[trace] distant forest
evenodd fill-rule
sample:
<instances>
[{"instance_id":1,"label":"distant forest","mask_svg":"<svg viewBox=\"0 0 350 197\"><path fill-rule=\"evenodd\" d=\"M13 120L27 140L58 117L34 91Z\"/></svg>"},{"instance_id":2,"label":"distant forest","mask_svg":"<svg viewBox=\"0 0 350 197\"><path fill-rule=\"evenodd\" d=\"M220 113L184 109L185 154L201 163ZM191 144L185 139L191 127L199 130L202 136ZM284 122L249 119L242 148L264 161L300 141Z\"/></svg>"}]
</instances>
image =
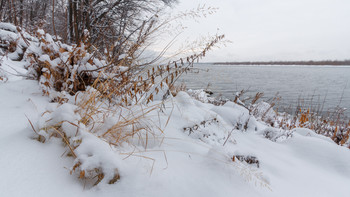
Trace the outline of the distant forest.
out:
<instances>
[{"instance_id":1,"label":"distant forest","mask_svg":"<svg viewBox=\"0 0 350 197\"><path fill-rule=\"evenodd\" d=\"M254 61L236 62L216 62L213 64L218 65L321 65L319 66L326 65L333 65L335 66L346 65L350 66L350 60L338 61L324 60L326 61Z\"/></svg>"}]
</instances>

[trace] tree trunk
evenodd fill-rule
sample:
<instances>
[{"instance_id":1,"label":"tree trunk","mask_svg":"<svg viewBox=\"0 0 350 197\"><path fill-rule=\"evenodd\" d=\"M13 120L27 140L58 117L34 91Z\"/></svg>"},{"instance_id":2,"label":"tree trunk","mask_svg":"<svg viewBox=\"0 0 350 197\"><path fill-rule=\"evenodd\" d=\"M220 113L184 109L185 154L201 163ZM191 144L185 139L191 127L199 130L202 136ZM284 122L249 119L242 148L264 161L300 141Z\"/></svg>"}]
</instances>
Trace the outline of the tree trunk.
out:
<instances>
[{"instance_id":1,"label":"tree trunk","mask_svg":"<svg viewBox=\"0 0 350 197\"><path fill-rule=\"evenodd\" d=\"M55 0L52 0L52 25L54 34L57 40L57 35L55 27L54 14L55 16Z\"/></svg>"},{"instance_id":2,"label":"tree trunk","mask_svg":"<svg viewBox=\"0 0 350 197\"><path fill-rule=\"evenodd\" d=\"M23 8L24 10L23 4L23 0L18 1L20 2L20 6L19 17L19 23L20 27L23 27Z\"/></svg>"},{"instance_id":3,"label":"tree trunk","mask_svg":"<svg viewBox=\"0 0 350 197\"><path fill-rule=\"evenodd\" d=\"M69 34L68 38L69 42L72 42L73 40L74 35L73 34L74 31L73 26L73 4L72 0L69 0L68 5L68 29L69 33L68 36Z\"/></svg>"},{"instance_id":4,"label":"tree trunk","mask_svg":"<svg viewBox=\"0 0 350 197\"><path fill-rule=\"evenodd\" d=\"M89 17L90 9L90 0L85 0L84 3L83 17L85 21L84 20L85 24L85 28L90 31L90 15Z\"/></svg>"},{"instance_id":5,"label":"tree trunk","mask_svg":"<svg viewBox=\"0 0 350 197\"><path fill-rule=\"evenodd\" d=\"M77 21L78 17L77 14L78 16L78 10L77 10L78 8L77 3L79 2L74 2L73 5L73 11L74 29L75 43L78 44L79 42L78 24L79 22Z\"/></svg>"}]
</instances>

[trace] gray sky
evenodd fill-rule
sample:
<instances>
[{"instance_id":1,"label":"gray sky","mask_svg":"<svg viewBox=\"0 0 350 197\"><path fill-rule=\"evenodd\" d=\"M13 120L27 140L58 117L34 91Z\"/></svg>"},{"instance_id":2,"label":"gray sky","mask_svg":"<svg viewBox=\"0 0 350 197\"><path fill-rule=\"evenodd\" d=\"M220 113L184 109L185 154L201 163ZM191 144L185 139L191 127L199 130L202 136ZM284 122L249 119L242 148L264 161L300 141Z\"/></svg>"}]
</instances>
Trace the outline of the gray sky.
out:
<instances>
[{"instance_id":1,"label":"gray sky","mask_svg":"<svg viewBox=\"0 0 350 197\"><path fill-rule=\"evenodd\" d=\"M184 23L189 27L186 31L179 39L183 40L189 37L213 34L217 32L225 34L227 39L233 42L226 47L211 52L203 61L248 61L293 60L305 60L350 59L350 0L179 0L176 10L187 10L192 8L196 8L199 4L209 6L218 7L219 9L217 13L197 22Z\"/></svg>"}]
</instances>

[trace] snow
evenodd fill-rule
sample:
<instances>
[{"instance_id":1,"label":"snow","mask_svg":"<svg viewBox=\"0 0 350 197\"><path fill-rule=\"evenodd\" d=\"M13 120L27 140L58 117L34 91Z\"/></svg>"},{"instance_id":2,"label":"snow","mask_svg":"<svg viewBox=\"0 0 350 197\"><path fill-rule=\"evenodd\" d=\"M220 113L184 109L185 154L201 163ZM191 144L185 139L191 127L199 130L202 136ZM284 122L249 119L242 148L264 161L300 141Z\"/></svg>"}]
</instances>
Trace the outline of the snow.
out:
<instances>
[{"instance_id":1,"label":"snow","mask_svg":"<svg viewBox=\"0 0 350 197\"><path fill-rule=\"evenodd\" d=\"M80 115L74 101L61 105L51 103L48 97L43 96L38 82L9 74L15 70L19 74L26 74L23 63L15 62L4 57L0 69L5 71L8 81L0 83L0 168L0 196L35 196L39 197L54 196L73 196L123 196L127 197L138 196L148 197L159 196L243 196L247 197L260 196L313 196L326 197L330 196L345 197L350 196L350 150L337 145L331 140L308 129L296 128L290 131L272 128L250 115L246 108L230 101L222 106L215 106L209 103L206 95L198 92L202 99L196 100L185 92L180 92L174 97L170 97L163 102L160 96L147 106L133 106L128 109L115 109L126 116L138 116L142 108L153 106L162 106L162 110L152 110L144 116L141 125L153 126L153 133L143 129L138 135L129 137L125 142L116 146L110 145L107 139L102 139L99 132L90 132L89 128L79 124ZM62 126L72 141L82 140L75 152L78 158L66 157L69 150L59 138L49 137L50 133L42 130L46 126L57 124L65 120ZM75 173L70 174L73 166L81 161L80 170L100 168L106 176L96 187L79 179ZM259 167L238 160L232 161L234 155L255 156L259 161ZM111 127L118 119L117 113L104 122L100 122L95 126L103 131ZM34 138L38 137L31 128L30 121L36 130L47 137L45 143L41 143ZM116 168L121 177L115 184L106 184L116 174ZM79 130L73 124L79 125Z\"/></svg>"},{"instance_id":2,"label":"snow","mask_svg":"<svg viewBox=\"0 0 350 197\"><path fill-rule=\"evenodd\" d=\"M0 22L0 29L2 29L7 30L12 32L17 33L17 29L16 26L10 23L6 23L2 22L1 24Z\"/></svg>"},{"instance_id":3,"label":"snow","mask_svg":"<svg viewBox=\"0 0 350 197\"><path fill-rule=\"evenodd\" d=\"M1 28L0 31L0 39L7 40L15 40L17 36L17 34L12 32L2 30ZM1 24L3 24L2 22Z\"/></svg>"}]
</instances>

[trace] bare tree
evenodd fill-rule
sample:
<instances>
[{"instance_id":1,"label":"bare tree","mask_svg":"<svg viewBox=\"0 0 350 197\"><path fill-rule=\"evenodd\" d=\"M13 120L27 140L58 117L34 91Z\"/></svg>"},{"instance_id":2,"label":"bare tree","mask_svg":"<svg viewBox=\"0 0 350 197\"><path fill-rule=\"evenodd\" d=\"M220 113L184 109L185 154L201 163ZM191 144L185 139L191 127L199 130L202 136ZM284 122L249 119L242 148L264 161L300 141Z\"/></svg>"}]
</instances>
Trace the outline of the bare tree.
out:
<instances>
[{"instance_id":1,"label":"bare tree","mask_svg":"<svg viewBox=\"0 0 350 197\"><path fill-rule=\"evenodd\" d=\"M26 28L27 31L32 31L39 27L44 28L47 32L57 36L56 39L62 38L64 42L79 44L83 37L85 29L90 32L90 43L96 47L102 53L108 51L109 56L117 56L125 52L127 43L137 38L140 38L140 34L144 29L147 23L154 19L160 10L175 3L178 0L50 0L0 0L0 21L7 22Z\"/></svg>"},{"instance_id":2,"label":"bare tree","mask_svg":"<svg viewBox=\"0 0 350 197\"><path fill-rule=\"evenodd\" d=\"M121 43L124 43L128 39L132 39L132 35L138 31L136 30L141 28L144 21L147 20L147 16L152 16L157 14L157 12L165 6L170 5L177 1L173 0L108 0L68 0L68 30L69 34L68 37L70 42L75 43L79 43L83 35L83 31L86 29L90 32L91 38L90 42L98 47L102 51L107 48L112 50L113 55L119 54L121 47Z\"/></svg>"}]
</instances>

